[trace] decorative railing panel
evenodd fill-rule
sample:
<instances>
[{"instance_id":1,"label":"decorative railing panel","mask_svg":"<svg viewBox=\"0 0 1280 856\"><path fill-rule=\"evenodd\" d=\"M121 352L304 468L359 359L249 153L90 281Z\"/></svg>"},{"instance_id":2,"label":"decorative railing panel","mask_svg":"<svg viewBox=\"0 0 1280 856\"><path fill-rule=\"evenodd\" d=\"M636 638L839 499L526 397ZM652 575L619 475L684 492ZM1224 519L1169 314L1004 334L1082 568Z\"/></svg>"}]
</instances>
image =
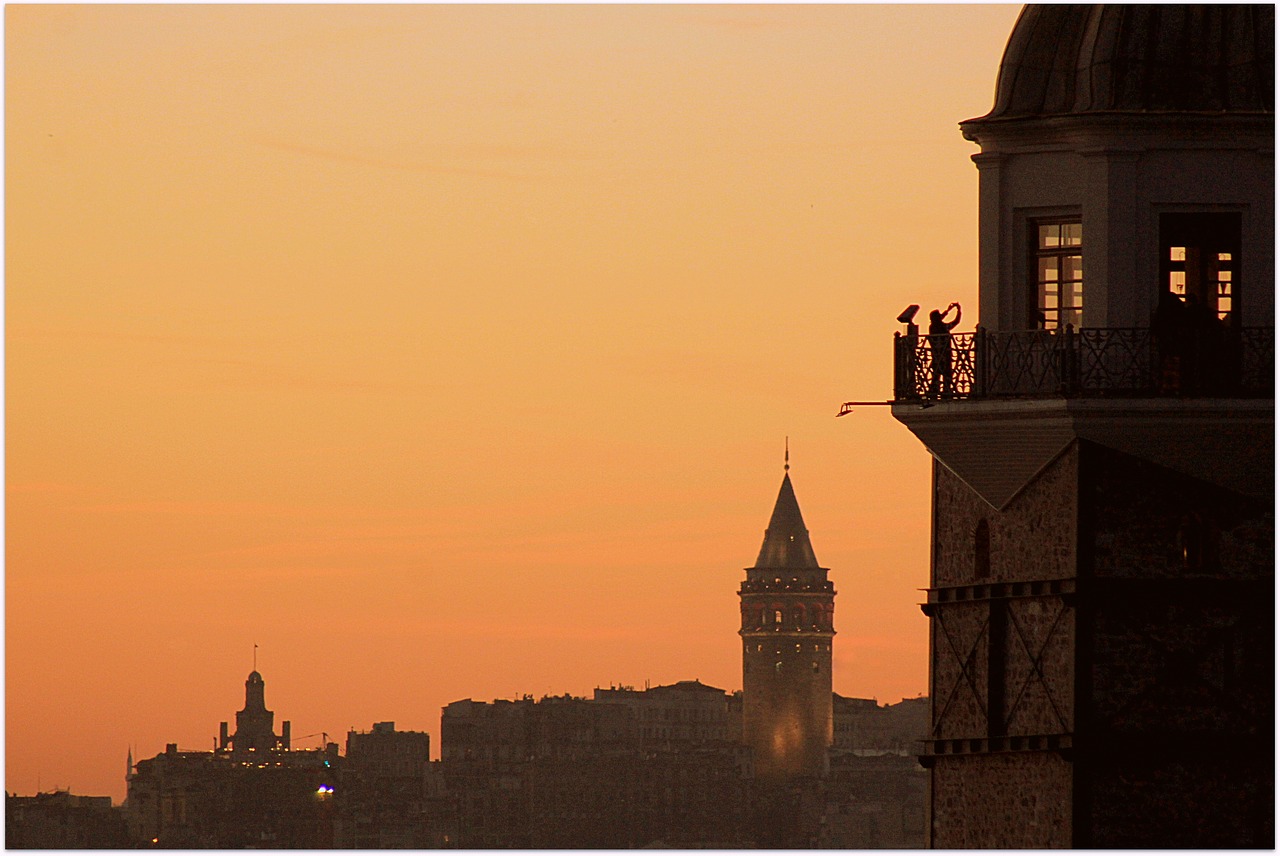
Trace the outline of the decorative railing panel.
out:
<instances>
[{"instance_id":1,"label":"decorative railing panel","mask_svg":"<svg viewBox=\"0 0 1280 856\"><path fill-rule=\"evenodd\" d=\"M1146 328L1087 328L1075 330L1068 326L1060 331L976 332L944 335L895 335L895 400L900 402L969 399L1056 397L1272 397L1274 385L1274 327L1221 330L1179 338L1159 337Z\"/></svg>"}]
</instances>

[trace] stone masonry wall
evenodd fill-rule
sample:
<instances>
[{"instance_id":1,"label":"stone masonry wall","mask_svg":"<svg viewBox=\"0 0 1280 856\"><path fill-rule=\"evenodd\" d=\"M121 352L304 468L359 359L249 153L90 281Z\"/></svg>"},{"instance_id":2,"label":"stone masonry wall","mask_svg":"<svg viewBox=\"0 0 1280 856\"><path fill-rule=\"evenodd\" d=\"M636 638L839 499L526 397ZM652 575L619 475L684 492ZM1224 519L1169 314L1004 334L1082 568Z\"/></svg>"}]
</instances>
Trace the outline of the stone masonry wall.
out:
<instances>
[{"instance_id":1,"label":"stone masonry wall","mask_svg":"<svg viewBox=\"0 0 1280 856\"><path fill-rule=\"evenodd\" d=\"M1090 619L1090 739L1082 769L1087 769L1091 799L1080 807L1090 836L1087 847L1269 847L1273 846L1274 668L1274 527L1271 501L1244 497L1106 448L1085 445L1081 468L1094 579Z\"/></svg>"},{"instance_id":2,"label":"stone masonry wall","mask_svg":"<svg viewBox=\"0 0 1280 856\"><path fill-rule=\"evenodd\" d=\"M933 587L1004 581L1062 579L1075 576L1079 446L1073 443L1000 512L990 506L951 471L935 462L934 525L932 581ZM974 547L976 527L982 518L988 521L990 536L990 575L979 580L975 575Z\"/></svg>"},{"instance_id":3,"label":"stone masonry wall","mask_svg":"<svg viewBox=\"0 0 1280 856\"><path fill-rule=\"evenodd\" d=\"M933 849L962 849L979 848L1030 849L1071 847L1071 766L1055 752L1022 752L937 758L932 771L932 839L930 845Z\"/></svg>"}]
</instances>

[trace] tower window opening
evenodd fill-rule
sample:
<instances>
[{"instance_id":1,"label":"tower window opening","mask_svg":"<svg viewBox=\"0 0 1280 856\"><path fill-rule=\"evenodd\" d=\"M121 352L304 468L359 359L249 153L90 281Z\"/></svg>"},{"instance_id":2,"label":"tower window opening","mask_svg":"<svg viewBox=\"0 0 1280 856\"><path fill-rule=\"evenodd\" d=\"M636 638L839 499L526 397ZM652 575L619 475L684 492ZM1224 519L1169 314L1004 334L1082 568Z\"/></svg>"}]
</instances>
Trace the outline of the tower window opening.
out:
<instances>
[{"instance_id":1,"label":"tower window opening","mask_svg":"<svg viewBox=\"0 0 1280 856\"><path fill-rule=\"evenodd\" d=\"M1160 291L1171 294L1184 304L1194 307L1228 325L1234 325L1238 316L1241 216L1236 213L1210 213L1188 214L1177 213L1160 215L1160 258L1161 274Z\"/></svg>"},{"instance_id":2,"label":"tower window opening","mask_svg":"<svg viewBox=\"0 0 1280 856\"><path fill-rule=\"evenodd\" d=\"M784 623L783 613L781 609L774 609L774 625L780 625Z\"/></svg>"},{"instance_id":3,"label":"tower window opening","mask_svg":"<svg viewBox=\"0 0 1280 856\"><path fill-rule=\"evenodd\" d=\"M1033 221L1034 246L1032 262L1035 295L1033 327L1046 330L1057 330L1068 324L1078 327L1082 324L1083 302L1083 276L1082 225L1080 219L1062 219L1049 221Z\"/></svg>"},{"instance_id":4,"label":"tower window opening","mask_svg":"<svg viewBox=\"0 0 1280 856\"><path fill-rule=\"evenodd\" d=\"M982 518L975 527L974 540L974 551L973 576L975 580L986 579L990 574L990 533L987 518Z\"/></svg>"}]
</instances>

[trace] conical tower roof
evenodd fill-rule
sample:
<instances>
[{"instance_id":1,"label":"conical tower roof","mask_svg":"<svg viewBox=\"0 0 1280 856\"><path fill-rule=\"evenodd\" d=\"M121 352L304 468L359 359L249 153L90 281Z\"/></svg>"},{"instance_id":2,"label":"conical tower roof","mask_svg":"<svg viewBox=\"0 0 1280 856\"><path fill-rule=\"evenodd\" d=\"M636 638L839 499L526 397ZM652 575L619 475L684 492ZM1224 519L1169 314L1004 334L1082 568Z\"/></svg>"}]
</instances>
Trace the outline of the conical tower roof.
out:
<instances>
[{"instance_id":1,"label":"conical tower roof","mask_svg":"<svg viewBox=\"0 0 1280 856\"><path fill-rule=\"evenodd\" d=\"M784 477L768 526L760 552L755 564L755 568L781 569L820 568L811 544L794 491L787 472Z\"/></svg>"}]
</instances>

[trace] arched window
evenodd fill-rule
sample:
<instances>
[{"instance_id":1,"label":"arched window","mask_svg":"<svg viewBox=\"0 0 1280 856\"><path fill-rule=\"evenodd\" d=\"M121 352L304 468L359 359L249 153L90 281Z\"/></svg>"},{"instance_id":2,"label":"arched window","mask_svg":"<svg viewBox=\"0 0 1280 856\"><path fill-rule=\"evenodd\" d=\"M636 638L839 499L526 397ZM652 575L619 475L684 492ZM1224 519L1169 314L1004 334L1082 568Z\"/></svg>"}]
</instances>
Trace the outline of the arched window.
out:
<instances>
[{"instance_id":1,"label":"arched window","mask_svg":"<svg viewBox=\"0 0 1280 856\"><path fill-rule=\"evenodd\" d=\"M974 535L974 554L973 577L978 580L985 579L990 576L990 538L989 525L987 519L983 518L977 524Z\"/></svg>"},{"instance_id":2,"label":"arched window","mask_svg":"<svg viewBox=\"0 0 1280 856\"><path fill-rule=\"evenodd\" d=\"M794 612L794 624L797 628L801 628L804 624L805 611L803 606L797 606Z\"/></svg>"},{"instance_id":3,"label":"arched window","mask_svg":"<svg viewBox=\"0 0 1280 856\"><path fill-rule=\"evenodd\" d=\"M775 607L773 617L773 621L775 625L781 625L784 623L783 612L780 608Z\"/></svg>"}]
</instances>

